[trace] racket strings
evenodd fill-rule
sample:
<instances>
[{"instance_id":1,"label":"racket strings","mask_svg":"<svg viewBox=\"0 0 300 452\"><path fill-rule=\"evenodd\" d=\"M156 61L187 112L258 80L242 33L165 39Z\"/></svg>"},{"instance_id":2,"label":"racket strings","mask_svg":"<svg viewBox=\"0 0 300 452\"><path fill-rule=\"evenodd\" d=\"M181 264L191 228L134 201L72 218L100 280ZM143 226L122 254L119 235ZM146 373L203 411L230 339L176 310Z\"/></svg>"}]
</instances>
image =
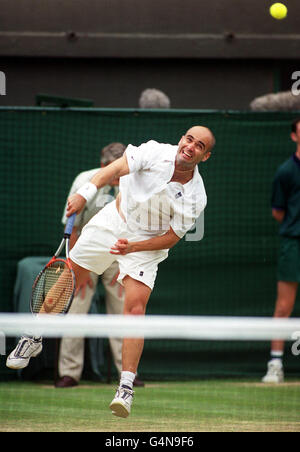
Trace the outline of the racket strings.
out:
<instances>
[{"instance_id":1,"label":"racket strings","mask_svg":"<svg viewBox=\"0 0 300 452\"><path fill-rule=\"evenodd\" d=\"M74 282L72 274L69 268L65 262L61 260L52 262L52 264L45 268L38 278L33 288L32 295L32 309L34 313L49 313L54 314L63 313L67 311L74 289Z\"/></svg>"}]
</instances>

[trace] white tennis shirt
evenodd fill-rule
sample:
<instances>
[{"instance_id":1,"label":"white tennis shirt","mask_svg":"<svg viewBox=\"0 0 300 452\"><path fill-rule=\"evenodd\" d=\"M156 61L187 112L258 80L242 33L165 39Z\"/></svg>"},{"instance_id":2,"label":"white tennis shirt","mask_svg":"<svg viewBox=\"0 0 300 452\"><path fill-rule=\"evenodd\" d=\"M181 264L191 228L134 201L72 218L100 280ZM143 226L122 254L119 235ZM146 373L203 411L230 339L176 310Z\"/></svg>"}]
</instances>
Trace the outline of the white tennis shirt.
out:
<instances>
[{"instance_id":1,"label":"white tennis shirt","mask_svg":"<svg viewBox=\"0 0 300 452\"><path fill-rule=\"evenodd\" d=\"M178 149L178 145L163 144L152 140L137 147L130 144L125 151L129 168L129 174L120 178L121 209L125 217L128 228L132 231L152 236L161 235L167 232L171 226L178 237L182 238L192 227L207 203L207 198L203 181L196 165L193 177L189 182L183 185L177 182L170 182L175 168L175 160Z\"/></svg>"}]
</instances>

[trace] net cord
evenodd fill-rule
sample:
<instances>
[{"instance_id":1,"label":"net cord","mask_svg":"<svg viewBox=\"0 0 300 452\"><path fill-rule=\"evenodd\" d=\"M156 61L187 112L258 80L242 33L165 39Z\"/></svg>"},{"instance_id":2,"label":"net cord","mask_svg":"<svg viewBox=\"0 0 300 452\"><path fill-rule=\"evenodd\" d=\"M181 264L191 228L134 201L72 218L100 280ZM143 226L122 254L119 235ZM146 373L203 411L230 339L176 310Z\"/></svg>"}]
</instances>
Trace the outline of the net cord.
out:
<instances>
[{"instance_id":1,"label":"net cord","mask_svg":"<svg viewBox=\"0 0 300 452\"><path fill-rule=\"evenodd\" d=\"M285 340L291 340L300 335L300 319L296 318L282 319L259 317L229 317L207 316L131 316L100 314L84 315L79 314L57 315L46 314L34 316L30 314L16 313L1 313L0 318L0 334L13 337L28 334L46 337L100 337L104 338L113 337L142 337L150 339L164 339L211 340L238 340L247 341L280 339Z\"/></svg>"}]
</instances>

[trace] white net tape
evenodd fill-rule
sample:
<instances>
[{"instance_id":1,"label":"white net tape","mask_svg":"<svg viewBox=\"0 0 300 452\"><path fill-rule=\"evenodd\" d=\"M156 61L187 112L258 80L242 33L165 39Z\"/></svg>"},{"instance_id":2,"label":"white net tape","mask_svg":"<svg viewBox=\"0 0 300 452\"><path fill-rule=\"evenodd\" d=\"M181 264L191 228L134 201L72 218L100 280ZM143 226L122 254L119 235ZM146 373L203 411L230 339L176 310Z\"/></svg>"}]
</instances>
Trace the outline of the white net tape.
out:
<instances>
[{"instance_id":1,"label":"white net tape","mask_svg":"<svg viewBox=\"0 0 300 452\"><path fill-rule=\"evenodd\" d=\"M206 340L270 340L274 339L291 340L300 335L300 318L279 319L259 317L233 317L201 316L155 316L151 315L145 316L101 315L46 315L34 316L30 314L13 314L1 313L0 318L0 333L9 336L20 336L26 334L48 337L58 337L62 336L75 337L140 337L156 339L166 338L173 339Z\"/></svg>"}]
</instances>

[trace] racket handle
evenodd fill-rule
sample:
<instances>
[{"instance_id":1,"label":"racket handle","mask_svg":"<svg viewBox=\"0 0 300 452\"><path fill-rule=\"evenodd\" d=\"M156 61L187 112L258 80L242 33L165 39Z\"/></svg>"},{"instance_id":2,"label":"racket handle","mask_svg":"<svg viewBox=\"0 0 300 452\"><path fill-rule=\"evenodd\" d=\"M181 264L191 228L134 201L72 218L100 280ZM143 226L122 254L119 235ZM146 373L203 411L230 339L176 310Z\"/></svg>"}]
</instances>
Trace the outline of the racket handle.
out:
<instances>
[{"instance_id":1,"label":"racket handle","mask_svg":"<svg viewBox=\"0 0 300 452\"><path fill-rule=\"evenodd\" d=\"M77 213L74 213L68 218L64 233L65 235L65 236L69 237L71 235L75 220L76 214Z\"/></svg>"}]
</instances>

